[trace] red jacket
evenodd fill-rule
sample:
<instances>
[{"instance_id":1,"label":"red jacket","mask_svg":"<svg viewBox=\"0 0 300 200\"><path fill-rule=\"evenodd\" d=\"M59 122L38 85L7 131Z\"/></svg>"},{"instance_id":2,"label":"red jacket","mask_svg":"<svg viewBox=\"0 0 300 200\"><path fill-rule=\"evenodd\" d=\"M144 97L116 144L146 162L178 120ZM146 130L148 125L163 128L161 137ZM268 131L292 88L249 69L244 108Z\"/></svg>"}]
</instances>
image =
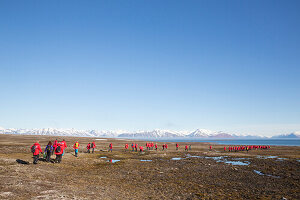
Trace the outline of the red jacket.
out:
<instances>
[{"instance_id":1,"label":"red jacket","mask_svg":"<svg viewBox=\"0 0 300 200\"><path fill-rule=\"evenodd\" d=\"M93 148L96 148L96 146L95 142L92 142L93 146L92 144Z\"/></svg>"},{"instance_id":2,"label":"red jacket","mask_svg":"<svg viewBox=\"0 0 300 200\"><path fill-rule=\"evenodd\" d=\"M128 144L125 144L125 148L128 149Z\"/></svg>"},{"instance_id":3,"label":"red jacket","mask_svg":"<svg viewBox=\"0 0 300 200\"><path fill-rule=\"evenodd\" d=\"M90 149L90 144L88 144L87 147L87 149Z\"/></svg>"},{"instance_id":4,"label":"red jacket","mask_svg":"<svg viewBox=\"0 0 300 200\"><path fill-rule=\"evenodd\" d=\"M67 148L67 145L65 141L62 141L61 144L63 144L64 148Z\"/></svg>"},{"instance_id":5,"label":"red jacket","mask_svg":"<svg viewBox=\"0 0 300 200\"><path fill-rule=\"evenodd\" d=\"M31 147L32 150L33 146L36 146L35 150L33 154L34 155L38 155L41 151L42 153L42 150L39 143L34 143Z\"/></svg>"},{"instance_id":6,"label":"red jacket","mask_svg":"<svg viewBox=\"0 0 300 200\"><path fill-rule=\"evenodd\" d=\"M78 142L75 142L73 146L74 149L78 149L80 145L79 144ZM76 143L78 143L78 146L76 148Z\"/></svg>"},{"instance_id":7,"label":"red jacket","mask_svg":"<svg viewBox=\"0 0 300 200\"><path fill-rule=\"evenodd\" d=\"M56 155L60 155L64 153L63 152L65 148L64 149L64 144L58 143L57 146L56 146L54 151ZM60 152L56 152L56 150L59 146L61 149L61 151Z\"/></svg>"},{"instance_id":8,"label":"red jacket","mask_svg":"<svg viewBox=\"0 0 300 200\"><path fill-rule=\"evenodd\" d=\"M112 149L113 147L112 143L110 143L109 148Z\"/></svg>"}]
</instances>

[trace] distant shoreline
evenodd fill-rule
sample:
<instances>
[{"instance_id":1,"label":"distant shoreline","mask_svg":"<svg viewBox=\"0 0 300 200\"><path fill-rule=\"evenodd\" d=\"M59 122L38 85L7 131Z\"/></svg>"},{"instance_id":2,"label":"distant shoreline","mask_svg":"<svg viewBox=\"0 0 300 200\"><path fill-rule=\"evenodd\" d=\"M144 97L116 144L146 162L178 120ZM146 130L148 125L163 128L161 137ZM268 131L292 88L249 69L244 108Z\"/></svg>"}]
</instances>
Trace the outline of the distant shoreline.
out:
<instances>
[{"instance_id":1,"label":"distant shoreline","mask_svg":"<svg viewBox=\"0 0 300 200\"><path fill-rule=\"evenodd\" d=\"M63 135L49 135L27 134L11 134L1 133L0 135L25 136L31 136L36 137L34 136L55 137L70 137L89 138L106 139L125 140L146 141L167 142L177 142L184 143L188 142L193 143L208 143L222 145L261 145L282 146L300 146L300 139L296 138L290 139L292 138L276 138L264 139L266 138L260 139L241 139L223 138L225 139L219 138L214 139L206 138L152 138L133 138L113 137L109 137L85 136L81 136L73 135L75 136Z\"/></svg>"}]
</instances>

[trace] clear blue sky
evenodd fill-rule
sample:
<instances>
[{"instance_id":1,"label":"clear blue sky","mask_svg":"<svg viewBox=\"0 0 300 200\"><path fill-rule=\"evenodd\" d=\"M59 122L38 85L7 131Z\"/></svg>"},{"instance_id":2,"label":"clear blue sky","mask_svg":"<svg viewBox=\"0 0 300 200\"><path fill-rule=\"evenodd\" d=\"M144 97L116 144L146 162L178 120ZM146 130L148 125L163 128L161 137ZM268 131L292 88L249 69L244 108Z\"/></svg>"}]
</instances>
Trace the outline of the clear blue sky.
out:
<instances>
[{"instance_id":1,"label":"clear blue sky","mask_svg":"<svg viewBox=\"0 0 300 200\"><path fill-rule=\"evenodd\" d=\"M234 133L271 135L279 133L287 133L300 130L300 1L260 1L200 1L157 0L149 1L124 0L114 1L28 1L0 0L0 126L7 128L40 128L44 127L90 129L125 129L130 130L145 129L150 130L155 128L179 130L192 130L198 128L228 131Z\"/></svg>"}]
</instances>

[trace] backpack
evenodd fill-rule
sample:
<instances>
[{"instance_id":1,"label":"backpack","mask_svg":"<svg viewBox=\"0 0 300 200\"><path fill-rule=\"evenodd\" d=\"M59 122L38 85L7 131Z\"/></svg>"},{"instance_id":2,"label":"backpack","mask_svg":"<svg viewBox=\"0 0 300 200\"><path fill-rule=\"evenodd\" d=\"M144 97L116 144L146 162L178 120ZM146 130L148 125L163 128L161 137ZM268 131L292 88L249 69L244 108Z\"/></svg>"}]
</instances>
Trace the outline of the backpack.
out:
<instances>
[{"instance_id":1,"label":"backpack","mask_svg":"<svg viewBox=\"0 0 300 200\"><path fill-rule=\"evenodd\" d=\"M75 147L78 147L78 143L75 143Z\"/></svg>"},{"instance_id":2,"label":"backpack","mask_svg":"<svg viewBox=\"0 0 300 200\"><path fill-rule=\"evenodd\" d=\"M91 144L91 148L94 148L94 144L92 142Z\"/></svg>"},{"instance_id":3,"label":"backpack","mask_svg":"<svg viewBox=\"0 0 300 200\"><path fill-rule=\"evenodd\" d=\"M31 152L34 153L35 153L36 149L36 145L34 145L33 147L32 145Z\"/></svg>"},{"instance_id":4,"label":"backpack","mask_svg":"<svg viewBox=\"0 0 300 200\"><path fill-rule=\"evenodd\" d=\"M59 146L58 145L55 151L56 153L60 153L61 151L61 147Z\"/></svg>"}]
</instances>

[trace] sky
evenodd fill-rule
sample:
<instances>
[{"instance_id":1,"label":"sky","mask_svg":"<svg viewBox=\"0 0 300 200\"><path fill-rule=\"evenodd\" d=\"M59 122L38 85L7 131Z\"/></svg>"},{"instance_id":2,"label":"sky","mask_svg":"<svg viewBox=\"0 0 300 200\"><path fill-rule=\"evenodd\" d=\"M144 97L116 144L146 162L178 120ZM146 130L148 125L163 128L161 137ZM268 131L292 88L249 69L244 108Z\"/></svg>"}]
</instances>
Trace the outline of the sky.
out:
<instances>
[{"instance_id":1,"label":"sky","mask_svg":"<svg viewBox=\"0 0 300 200\"><path fill-rule=\"evenodd\" d=\"M256 134L268 136L278 134L284 134L300 130L300 1L266 0L240 1L190 0L186 1L172 0L160 0L68 1L31 1L0 0L0 126L6 128L68 128L105 130L109 129L142 130L162 129L179 130L193 130L200 128L242 134Z\"/></svg>"}]
</instances>

